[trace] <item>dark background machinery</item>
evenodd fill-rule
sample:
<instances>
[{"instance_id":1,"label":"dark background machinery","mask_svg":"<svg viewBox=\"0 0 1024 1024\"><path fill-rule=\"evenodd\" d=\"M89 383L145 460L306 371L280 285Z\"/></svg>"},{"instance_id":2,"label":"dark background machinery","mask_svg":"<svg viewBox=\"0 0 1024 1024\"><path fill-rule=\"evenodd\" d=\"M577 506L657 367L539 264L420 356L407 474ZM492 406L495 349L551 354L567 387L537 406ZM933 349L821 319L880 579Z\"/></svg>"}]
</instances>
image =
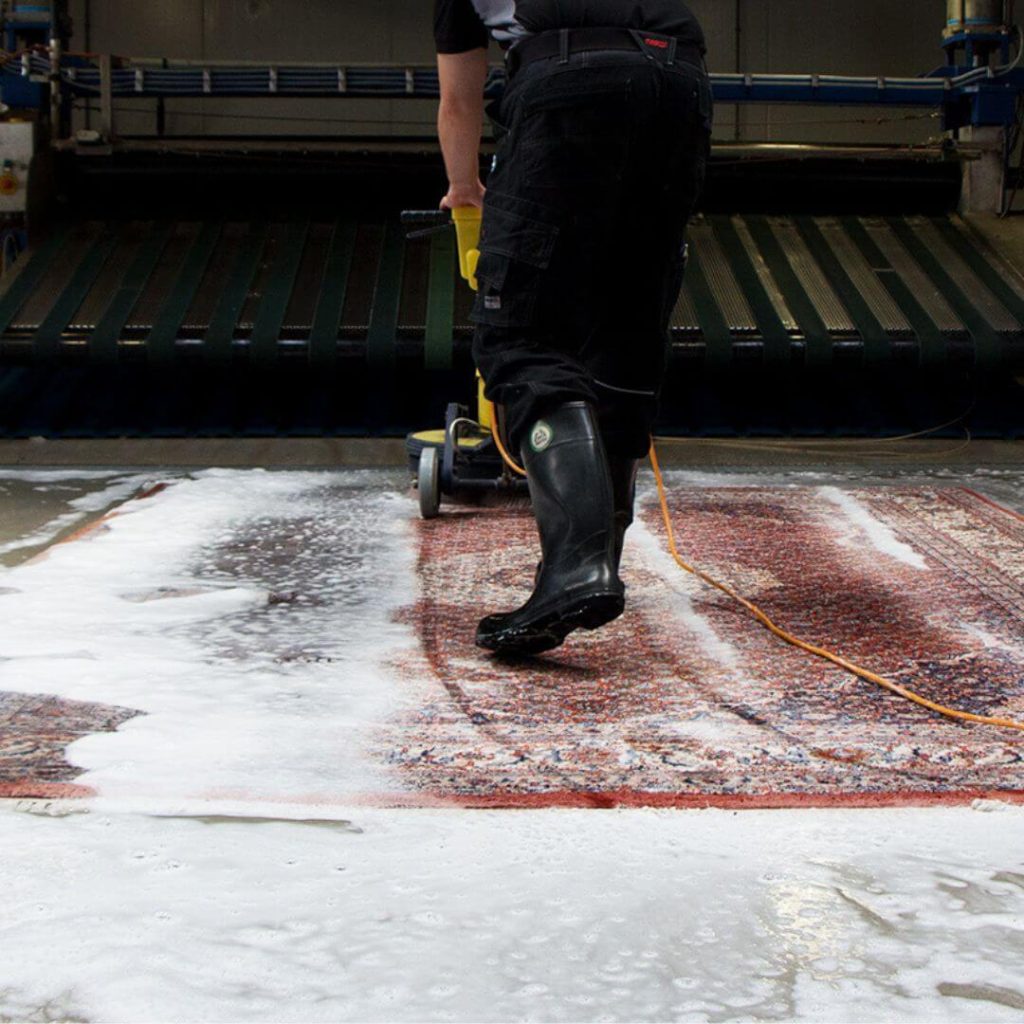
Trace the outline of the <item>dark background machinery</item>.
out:
<instances>
[{"instance_id":1,"label":"dark background machinery","mask_svg":"<svg viewBox=\"0 0 1024 1024\"><path fill-rule=\"evenodd\" d=\"M436 147L425 137L168 134L168 112L175 103L244 103L394 101L419 112L438 92L430 66L147 60L74 52L64 5L6 3L2 99L9 109L0 128L0 196L5 274L0 289L0 432L9 436L308 434L398 435L436 421L450 399L472 400L467 294L458 281L454 240L446 235L407 242L398 211L433 206L444 184ZM909 145L792 145L738 141L716 145L709 191L692 232L688 280L673 319L672 359L662 429L677 434L892 434L966 422L975 433L1019 437L1024 366L1024 281L1018 272L1012 211L1018 186L1022 87L1021 44L1009 4L948 0L944 65L921 77L729 73L713 77L718 104L801 104L801 109L934 112L937 136ZM152 130L128 135L118 126L128 102L145 103ZM503 87L497 68L488 89Z\"/></svg>"}]
</instances>

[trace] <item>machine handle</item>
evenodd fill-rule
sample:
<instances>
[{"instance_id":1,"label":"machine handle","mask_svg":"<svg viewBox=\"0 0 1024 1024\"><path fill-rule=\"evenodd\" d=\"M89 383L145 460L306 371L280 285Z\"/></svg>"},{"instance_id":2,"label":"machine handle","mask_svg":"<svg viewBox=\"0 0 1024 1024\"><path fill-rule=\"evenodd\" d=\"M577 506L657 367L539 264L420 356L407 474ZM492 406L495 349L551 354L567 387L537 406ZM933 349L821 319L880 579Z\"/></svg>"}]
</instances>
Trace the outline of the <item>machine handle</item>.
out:
<instances>
[{"instance_id":1,"label":"machine handle","mask_svg":"<svg viewBox=\"0 0 1024 1024\"><path fill-rule=\"evenodd\" d=\"M478 291L478 282L475 274L480 257L480 240L483 209L477 207L456 207L451 214L456 228L460 270L461 275L467 282L473 291Z\"/></svg>"},{"instance_id":2,"label":"machine handle","mask_svg":"<svg viewBox=\"0 0 1024 1024\"><path fill-rule=\"evenodd\" d=\"M418 230L407 233L406 240L417 240L431 237L448 230L454 225L457 233L461 275L475 292L477 288L476 269L479 258L479 242L482 211L476 207L466 207L453 210L403 211L400 216L401 222L405 226L426 225Z\"/></svg>"},{"instance_id":3,"label":"machine handle","mask_svg":"<svg viewBox=\"0 0 1024 1024\"><path fill-rule=\"evenodd\" d=\"M451 211L447 209L438 209L434 210L406 210L401 212L401 223L406 225L429 224L443 225L451 223Z\"/></svg>"},{"instance_id":4,"label":"machine handle","mask_svg":"<svg viewBox=\"0 0 1024 1024\"><path fill-rule=\"evenodd\" d=\"M441 233L451 228L453 222L450 210L428 210L424 211L408 210L402 212L400 218L402 224L406 226L424 226L423 229L407 233L406 238L410 240L414 240L431 237Z\"/></svg>"}]
</instances>

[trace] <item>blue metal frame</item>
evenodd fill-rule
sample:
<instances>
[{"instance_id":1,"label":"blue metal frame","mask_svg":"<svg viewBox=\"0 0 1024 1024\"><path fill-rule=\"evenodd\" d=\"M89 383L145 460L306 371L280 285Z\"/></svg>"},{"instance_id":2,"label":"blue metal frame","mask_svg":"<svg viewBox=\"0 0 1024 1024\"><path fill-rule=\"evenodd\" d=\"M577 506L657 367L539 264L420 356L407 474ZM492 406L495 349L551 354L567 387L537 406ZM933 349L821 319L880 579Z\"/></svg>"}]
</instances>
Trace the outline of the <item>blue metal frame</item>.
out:
<instances>
[{"instance_id":1,"label":"blue metal frame","mask_svg":"<svg viewBox=\"0 0 1024 1024\"><path fill-rule=\"evenodd\" d=\"M943 44L950 62L954 64L957 51L963 48L965 55L965 63L967 67L975 67L977 58L986 58L996 50L1000 51L1004 65L1009 62L1011 36L1009 32L981 32L972 30L959 32L945 37Z\"/></svg>"},{"instance_id":2,"label":"blue metal frame","mask_svg":"<svg viewBox=\"0 0 1024 1024\"><path fill-rule=\"evenodd\" d=\"M965 69L949 65L920 78L896 78L823 75L715 74L710 77L717 103L781 103L942 108L945 113L945 128L1013 124L1017 100L1024 90L1024 70L958 85ZM426 67L314 66L243 67L151 66L141 64L113 69L111 87L116 98L291 97L405 98L432 99L440 94L436 69ZM65 65L61 74L70 91L82 96L99 96L102 78L97 67ZM495 96L505 87L504 72L496 68L488 79L487 94ZM49 72L49 60L37 54L30 60L31 75L45 77ZM6 78L17 78L23 71L6 69Z\"/></svg>"},{"instance_id":3,"label":"blue metal frame","mask_svg":"<svg viewBox=\"0 0 1024 1024\"><path fill-rule=\"evenodd\" d=\"M1024 92L1024 68L1002 73L973 69L973 55L1001 49L1005 66L1009 63L1010 33L963 32L944 40L949 63L925 76L900 78L825 75L717 74L711 76L715 101L728 104L769 103L823 104L843 106L920 107L942 110L946 130L968 126L1007 126L1016 122L1018 100ZM125 62L111 71L110 89L116 98L291 97L408 98L435 99L439 92L437 70L432 67L404 67L323 65L235 66ZM82 58L65 58L60 74L71 95L99 97L102 85L100 68ZM11 61L0 76L0 92L13 98L18 82L46 80L51 71L49 58L36 52L24 65ZM495 96L505 87L504 71L494 68L487 82L488 95ZM967 67L955 64L960 50L964 50Z\"/></svg>"},{"instance_id":4,"label":"blue metal frame","mask_svg":"<svg viewBox=\"0 0 1024 1024\"><path fill-rule=\"evenodd\" d=\"M6 51L13 54L18 48L19 37L36 37L35 42L46 44L52 36L54 28L54 3L12 1L0 27ZM45 101L45 87L41 83L20 75L16 76L7 75L0 77L0 98L9 107L25 109L40 108Z\"/></svg>"}]
</instances>

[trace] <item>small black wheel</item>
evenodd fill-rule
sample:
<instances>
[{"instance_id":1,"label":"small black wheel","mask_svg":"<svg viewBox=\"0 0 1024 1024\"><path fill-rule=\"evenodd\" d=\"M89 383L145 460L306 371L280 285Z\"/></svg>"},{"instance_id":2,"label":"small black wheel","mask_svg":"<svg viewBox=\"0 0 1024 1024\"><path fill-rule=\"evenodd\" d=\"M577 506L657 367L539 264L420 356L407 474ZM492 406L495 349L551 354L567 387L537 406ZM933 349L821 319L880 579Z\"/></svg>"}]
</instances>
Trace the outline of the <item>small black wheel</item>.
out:
<instances>
[{"instance_id":1,"label":"small black wheel","mask_svg":"<svg viewBox=\"0 0 1024 1024\"><path fill-rule=\"evenodd\" d=\"M434 447L425 447L421 453L419 463L417 482L421 517L427 520L437 518L440 513L441 498L440 481L440 462L438 449Z\"/></svg>"}]
</instances>

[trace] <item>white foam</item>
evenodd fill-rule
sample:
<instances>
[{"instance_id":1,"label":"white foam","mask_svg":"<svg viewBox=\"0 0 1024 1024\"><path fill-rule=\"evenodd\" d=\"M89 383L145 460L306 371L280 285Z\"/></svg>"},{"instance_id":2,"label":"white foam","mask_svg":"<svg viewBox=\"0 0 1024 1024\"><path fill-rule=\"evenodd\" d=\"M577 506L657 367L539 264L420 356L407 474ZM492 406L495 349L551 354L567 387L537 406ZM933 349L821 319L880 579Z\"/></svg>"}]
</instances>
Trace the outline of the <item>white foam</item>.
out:
<instances>
[{"instance_id":1,"label":"white foam","mask_svg":"<svg viewBox=\"0 0 1024 1024\"><path fill-rule=\"evenodd\" d=\"M708 617L699 611L694 602L702 598L717 600L718 594L696 577L682 570L669 553L662 538L649 529L639 516L627 535L625 564L637 559L645 568L661 577L665 588L662 596L645 595L644 600L654 602L651 608L639 609L649 617L656 617L663 629L678 633L686 631L696 638L704 655L730 677L737 688L754 688L757 684L744 670L744 660L740 651L721 636ZM688 739L708 743L722 742L732 744L746 731L753 731L757 727L731 712L721 709L710 709L693 718L661 723L662 727ZM638 506L651 496L649 491L640 491ZM761 628L752 621L750 629Z\"/></svg>"},{"instance_id":2,"label":"white foam","mask_svg":"<svg viewBox=\"0 0 1024 1024\"><path fill-rule=\"evenodd\" d=\"M646 566L660 575L673 598L665 604L666 612L678 621L681 627L691 632L700 639L702 647L709 656L725 668L734 671L739 669L742 663L740 652L720 636L707 618L696 610L693 603L696 596L710 597L714 592L696 577L683 571L669 553L662 538L654 534L639 517L627 535L628 550L640 554ZM640 492L638 506L650 494Z\"/></svg>"},{"instance_id":3,"label":"white foam","mask_svg":"<svg viewBox=\"0 0 1024 1024\"><path fill-rule=\"evenodd\" d=\"M351 792L386 786L362 752L369 722L381 722L398 696L381 660L413 642L409 628L392 621L394 609L408 602L414 586L410 546L404 539L413 504L366 488L366 474L210 472L179 482L156 497L128 505L97 534L53 550L46 561L14 568L3 579L13 593L0 594L0 689L123 706L146 712L114 733L90 736L69 747L69 760L87 770L80 781L106 795L168 797L244 791L267 799L276 795ZM319 580L311 605L273 605L269 598L274 574L293 573L292 560L305 558L311 572L335 572L336 578ZM237 543L240 536L247 536L258 564L260 543L279 545L267 577L238 578L216 565L220 543ZM289 586L303 588L302 572Z\"/></svg>"},{"instance_id":4,"label":"white foam","mask_svg":"<svg viewBox=\"0 0 1024 1024\"><path fill-rule=\"evenodd\" d=\"M279 819L275 805L239 807L243 820L153 817L107 809L64 817L0 807L6 909L0 921L0 1014L13 1019L75 1018L108 1021L751 1021L1018 1021L1024 946L1024 811L1013 807L995 815L965 809L779 812L552 811L548 812L386 811L355 808L315 809L307 823ZM159 813L205 813L201 806Z\"/></svg>"},{"instance_id":5,"label":"white foam","mask_svg":"<svg viewBox=\"0 0 1024 1024\"><path fill-rule=\"evenodd\" d=\"M846 526L838 541L862 547L865 542L875 549L878 553L919 570L928 570L927 561L909 545L899 540L888 526L877 519L853 495L834 486L818 487L818 494L837 507L846 519Z\"/></svg>"},{"instance_id":6,"label":"white foam","mask_svg":"<svg viewBox=\"0 0 1024 1024\"><path fill-rule=\"evenodd\" d=\"M1021 641L998 636L977 622L960 621L959 626L964 632L973 637L982 649L1001 652L1010 656L1019 662L1024 663L1024 645Z\"/></svg>"}]
</instances>

